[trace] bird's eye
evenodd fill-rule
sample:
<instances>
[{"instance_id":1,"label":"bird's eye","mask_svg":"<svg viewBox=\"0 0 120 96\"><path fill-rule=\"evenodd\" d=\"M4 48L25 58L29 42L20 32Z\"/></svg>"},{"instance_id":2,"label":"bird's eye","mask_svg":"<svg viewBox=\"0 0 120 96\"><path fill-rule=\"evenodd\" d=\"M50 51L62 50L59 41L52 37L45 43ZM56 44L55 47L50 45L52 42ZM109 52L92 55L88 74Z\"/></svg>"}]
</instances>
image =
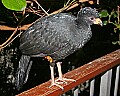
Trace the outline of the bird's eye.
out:
<instances>
[{"instance_id":1,"label":"bird's eye","mask_svg":"<svg viewBox=\"0 0 120 96\"><path fill-rule=\"evenodd\" d=\"M94 20L94 17L92 17L88 18L92 21Z\"/></svg>"}]
</instances>

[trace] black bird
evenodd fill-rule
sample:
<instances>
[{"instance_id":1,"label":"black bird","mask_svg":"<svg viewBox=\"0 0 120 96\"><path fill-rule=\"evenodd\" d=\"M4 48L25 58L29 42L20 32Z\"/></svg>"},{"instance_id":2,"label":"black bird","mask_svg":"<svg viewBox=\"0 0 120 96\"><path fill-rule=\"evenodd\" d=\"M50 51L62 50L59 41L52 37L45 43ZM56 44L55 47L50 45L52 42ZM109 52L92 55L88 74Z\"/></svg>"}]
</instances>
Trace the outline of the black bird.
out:
<instances>
[{"instance_id":1,"label":"black bird","mask_svg":"<svg viewBox=\"0 0 120 96\"><path fill-rule=\"evenodd\" d=\"M31 26L21 35L20 42L20 47L19 47L23 55L21 57L17 71L15 79L15 85L18 90L21 88L24 83L26 83L32 63L30 60L31 57L45 57L50 62L51 78L51 86L55 85L63 89L63 87L59 85L59 81L61 81L63 82L68 80L73 81L75 81L71 79L67 79L62 77L61 64L61 62L57 62L57 61L65 58L77 50L83 47L86 42L91 39L92 34L91 30L90 25L95 24L102 24L101 20L99 18L99 14L97 10L89 7L86 7L84 8L78 12L77 17L67 13L60 13L44 17L38 20ZM58 80L54 80L54 66L55 62L57 64L59 76Z\"/></svg>"}]
</instances>

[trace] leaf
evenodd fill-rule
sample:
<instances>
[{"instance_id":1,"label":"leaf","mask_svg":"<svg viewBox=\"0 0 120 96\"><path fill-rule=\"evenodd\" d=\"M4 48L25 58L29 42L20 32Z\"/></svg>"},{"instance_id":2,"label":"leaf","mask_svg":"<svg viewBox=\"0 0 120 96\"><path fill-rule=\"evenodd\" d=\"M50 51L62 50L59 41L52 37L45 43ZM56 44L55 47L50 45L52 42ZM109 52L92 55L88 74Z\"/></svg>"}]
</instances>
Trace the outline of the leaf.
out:
<instances>
[{"instance_id":1,"label":"leaf","mask_svg":"<svg viewBox=\"0 0 120 96\"><path fill-rule=\"evenodd\" d=\"M103 11L99 12L101 18L104 17L110 16L109 15L108 13L107 10L101 10Z\"/></svg>"},{"instance_id":2,"label":"leaf","mask_svg":"<svg viewBox=\"0 0 120 96\"><path fill-rule=\"evenodd\" d=\"M120 29L120 23L119 25L116 21L115 23L113 23L116 27L116 28Z\"/></svg>"},{"instance_id":3,"label":"leaf","mask_svg":"<svg viewBox=\"0 0 120 96\"><path fill-rule=\"evenodd\" d=\"M117 28L120 29L120 24L117 24Z\"/></svg>"},{"instance_id":4,"label":"leaf","mask_svg":"<svg viewBox=\"0 0 120 96\"><path fill-rule=\"evenodd\" d=\"M108 23L108 21L103 21L103 25L107 25Z\"/></svg>"},{"instance_id":5,"label":"leaf","mask_svg":"<svg viewBox=\"0 0 120 96\"><path fill-rule=\"evenodd\" d=\"M19 11L23 11L26 7L27 3L26 4L26 0L2 0L3 5L7 8L11 10Z\"/></svg>"},{"instance_id":6,"label":"leaf","mask_svg":"<svg viewBox=\"0 0 120 96\"><path fill-rule=\"evenodd\" d=\"M113 17L114 18L118 17L118 13L116 11L112 11L111 14Z\"/></svg>"}]
</instances>

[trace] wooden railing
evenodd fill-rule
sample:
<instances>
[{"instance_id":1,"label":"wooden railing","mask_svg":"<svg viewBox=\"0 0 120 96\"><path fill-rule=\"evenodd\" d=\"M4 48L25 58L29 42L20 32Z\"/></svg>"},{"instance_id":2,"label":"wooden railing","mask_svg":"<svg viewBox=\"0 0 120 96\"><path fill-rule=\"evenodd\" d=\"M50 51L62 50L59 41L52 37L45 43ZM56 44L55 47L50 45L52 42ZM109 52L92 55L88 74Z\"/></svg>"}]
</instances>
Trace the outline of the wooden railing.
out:
<instances>
[{"instance_id":1,"label":"wooden railing","mask_svg":"<svg viewBox=\"0 0 120 96\"><path fill-rule=\"evenodd\" d=\"M64 77L70 78L76 80L76 82L68 82L68 83L63 85L64 89L64 91L63 91L59 88L55 86L50 88L49 87L51 82L49 81L35 87L24 92L17 95L18 96L58 96L65 93L66 92L77 86L82 83L86 81L87 80L91 79L100 74L104 72L106 72L101 78L101 82L104 82L99 85L103 87L100 87L100 91L99 96L111 96L109 95L110 93L110 88L109 88L111 81L110 77L111 71L114 66L117 66L116 77L115 81L114 96L117 96L116 93L118 89L119 74L120 70L120 49L118 50L117 50L100 58L97 59L82 66L78 68L66 73L65 75L64 73ZM91 82L90 89L90 96L95 96L93 95L94 93L94 78ZM76 96L78 95L73 95ZM103 79L104 78L106 79ZM103 86L104 85L106 86Z\"/></svg>"}]
</instances>

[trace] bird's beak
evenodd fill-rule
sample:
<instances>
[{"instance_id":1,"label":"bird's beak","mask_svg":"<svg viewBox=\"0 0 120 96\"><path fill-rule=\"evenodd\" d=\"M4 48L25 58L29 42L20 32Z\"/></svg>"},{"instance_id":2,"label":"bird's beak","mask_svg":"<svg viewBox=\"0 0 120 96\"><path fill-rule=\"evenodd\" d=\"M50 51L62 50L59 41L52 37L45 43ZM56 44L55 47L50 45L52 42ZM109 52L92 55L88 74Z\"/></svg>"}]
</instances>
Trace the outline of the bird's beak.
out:
<instances>
[{"instance_id":1,"label":"bird's beak","mask_svg":"<svg viewBox=\"0 0 120 96\"><path fill-rule=\"evenodd\" d=\"M96 18L94 22L94 24L97 24L103 26L103 24L100 18Z\"/></svg>"}]
</instances>

